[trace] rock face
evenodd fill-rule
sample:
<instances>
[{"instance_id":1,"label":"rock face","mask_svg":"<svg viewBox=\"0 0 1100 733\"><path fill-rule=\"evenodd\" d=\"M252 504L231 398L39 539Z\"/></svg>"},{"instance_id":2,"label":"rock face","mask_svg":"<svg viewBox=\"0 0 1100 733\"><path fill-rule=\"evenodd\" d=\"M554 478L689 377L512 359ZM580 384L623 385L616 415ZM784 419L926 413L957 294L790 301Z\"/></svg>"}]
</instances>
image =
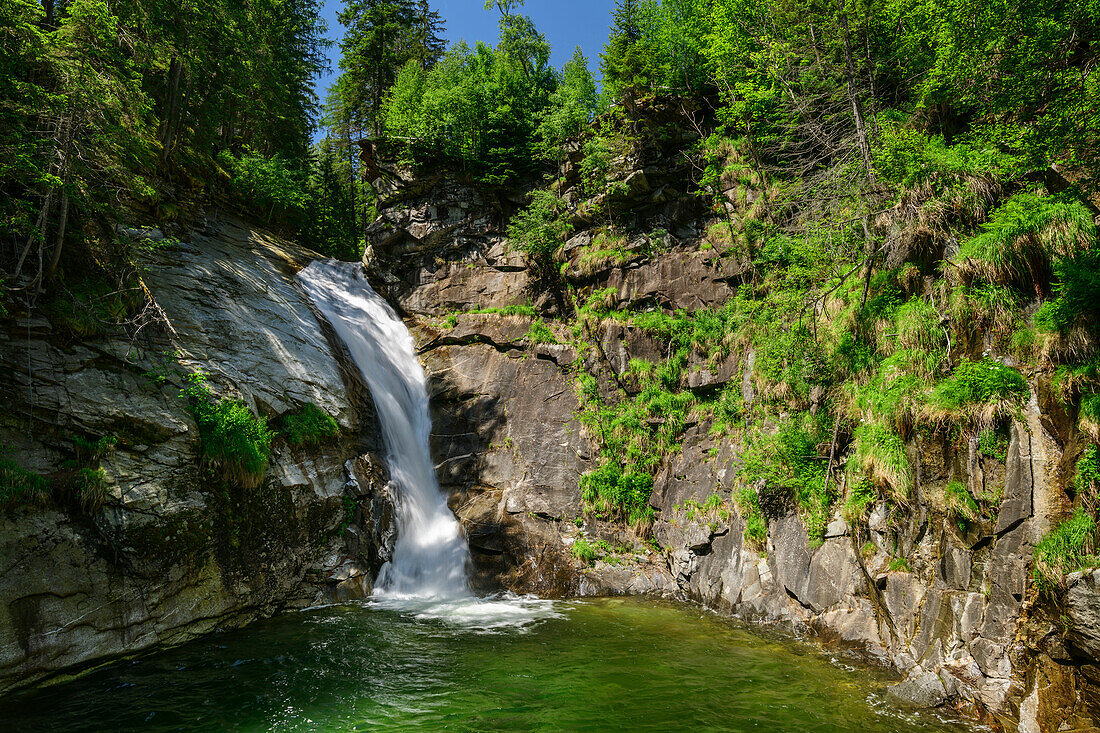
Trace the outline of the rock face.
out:
<instances>
[{"instance_id":1,"label":"rock face","mask_svg":"<svg viewBox=\"0 0 1100 733\"><path fill-rule=\"evenodd\" d=\"M79 670L111 658L237 626L281 609L300 607L330 596L347 597L370 587L371 524L364 515L384 483L383 470L366 455L358 461L353 482L344 461L369 449L373 413L361 390L348 382L292 274L316 255L255 230L226 223L159 252L144 263L144 280L165 321L137 335L73 342L42 319L20 320L0 334L0 385L10 405L0 420L0 439L20 465L52 479L55 497L44 507L16 506L0 512L0 691ZM198 431L179 396L184 372L207 371L214 393L240 398L258 414L274 419L310 401L338 420L341 439L319 448L295 448L276 438L264 484L248 491L225 484L200 464ZM102 509L86 509L56 490L67 482L67 463L80 458L75 439L93 440L113 435L118 443L99 460L108 494ZM361 546L350 547L350 536L368 537ZM376 518L372 524L384 533L386 522Z\"/></svg>"},{"instance_id":2,"label":"rock face","mask_svg":"<svg viewBox=\"0 0 1100 733\"><path fill-rule=\"evenodd\" d=\"M1059 512L1056 483L1066 437L1034 399L1012 425L1004 461L914 438L910 446L919 492L909 511L874 507L865 526L851 528L838 514L828 519L823 541L812 543L801 518L788 508L770 519L765 547L750 547L732 495L743 450L736 437L713 437L708 422L686 426L682 449L658 471L652 496L655 546L641 547L630 532L584 515L579 477L594 464L593 441L576 417L575 372L598 361L611 382L600 385L609 399L620 388L631 394L630 359L660 360L663 348L641 332L610 320L588 325L591 350L578 355L563 330L554 345L531 331L536 317L475 312L525 303L542 317L560 316L560 302L528 279L521 262L508 252L503 223L517 202L438 178L385 202L369 270L410 317L433 388L434 446L444 487L467 531L482 583L547 595L644 593L688 599L728 614L779 625L860 651L901 674L892 696L926 708L950 704L1006 729L1050 731L1089 725L1093 710L1083 658L1100 666L1100 643L1094 628L1100 615L1100 581L1089 574L1073 583L1068 594L1071 631L1061 646L1056 626L1037 622L1035 590L1028 584L1032 549ZM618 216L635 218L635 229L658 226L677 235L655 252L628 242L619 258L585 269L583 255L595 236L586 222L574 222L577 231L563 249L564 264L583 293L599 293L609 307L695 308L720 305L730 297L743 271L733 261L709 259L698 243L703 230L697 210L667 189L675 170L663 182L654 167L626 160L623 175L628 179L640 170L652 181L629 189ZM714 363L688 364L685 386L702 394L733 383L747 404L756 398L751 350ZM942 510L944 485L959 479L977 493L1003 493L995 521L963 531ZM589 567L570 555L580 538L634 548Z\"/></svg>"}]
</instances>

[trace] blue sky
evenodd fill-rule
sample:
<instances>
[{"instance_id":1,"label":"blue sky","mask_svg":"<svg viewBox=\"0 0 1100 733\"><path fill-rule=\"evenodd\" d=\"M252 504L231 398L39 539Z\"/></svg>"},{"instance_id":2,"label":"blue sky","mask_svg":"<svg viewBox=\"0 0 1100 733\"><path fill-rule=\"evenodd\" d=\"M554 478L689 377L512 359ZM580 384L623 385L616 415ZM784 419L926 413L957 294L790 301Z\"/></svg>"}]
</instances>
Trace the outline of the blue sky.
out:
<instances>
[{"instance_id":1,"label":"blue sky","mask_svg":"<svg viewBox=\"0 0 1100 733\"><path fill-rule=\"evenodd\" d=\"M569 58L578 44L588 58L590 68L598 78L598 55L607 37L614 0L528 0L520 12L530 16L552 46L552 62L559 69ZM498 10L487 11L483 9L483 0L431 0L432 5L446 21L446 39L451 42L464 40L471 44L478 39L494 44L497 34ZM323 15L328 24L328 36L337 42L342 35L343 29L336 17L343 4L343 0L323 0ZM316 88L319 97L323 100L338 71L339 48L334 44L328 51L331 62L331 69L319 79Z\"/></svg>"}]
</instances>

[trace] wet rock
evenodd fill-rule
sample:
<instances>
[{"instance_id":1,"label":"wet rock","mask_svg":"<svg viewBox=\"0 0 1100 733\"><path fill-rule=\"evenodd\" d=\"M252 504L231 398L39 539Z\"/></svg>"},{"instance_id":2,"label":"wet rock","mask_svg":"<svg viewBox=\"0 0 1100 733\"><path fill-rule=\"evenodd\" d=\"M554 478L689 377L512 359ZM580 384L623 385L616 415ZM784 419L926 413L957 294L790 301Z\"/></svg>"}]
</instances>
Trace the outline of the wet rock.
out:
<instances>
[{"instance_id":1,"label":"wet rock","mask_svg":"<svg viewBox=\"0 0 1100 733\"><path fill-rule=\"evenodd\" d=\"M921 672L907 679L888 688L888 693L896 699L923 708L932 708L942 706L948 699L948 693L938 675L932 672Z\"/></svg>"}]
</instances>

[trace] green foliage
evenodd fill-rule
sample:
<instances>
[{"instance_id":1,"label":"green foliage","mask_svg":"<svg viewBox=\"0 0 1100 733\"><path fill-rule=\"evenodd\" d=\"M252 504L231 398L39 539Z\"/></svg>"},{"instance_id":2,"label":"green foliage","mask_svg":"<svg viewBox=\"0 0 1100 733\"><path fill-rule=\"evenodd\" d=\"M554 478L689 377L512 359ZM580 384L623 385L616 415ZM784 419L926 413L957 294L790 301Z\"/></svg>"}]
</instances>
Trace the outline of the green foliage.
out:
<instances>
[{"instance_id":1,"label":"green foliage","mask_svg":"<svg viewBox=\"0 0 1100 733\"><path fill-rule=\"evenodd\" d=\"M537 189L532 192L528 206L516 214L509 223L508 234L510 246L524 253L532 267L544 277L553 276L556 271L553 263L556 252L565 241L572 228L568 221L568 214L565 200L548 189Z\"/></svg>"},{"instance_id":2,"label":"green foliage","mask_svg":"<svg viewBox=\"0 0 1100 733\"><path fill-rule=\"evenodd\" d=\"M985 428L979 432L978 436L979 442L979 451L985 456L1003 463L1006 461L1009 441L1009 437L1005 431L992 428Z\"/></svg>"},{"instance_id":3,"label":"green foliage","mask_svg":"<svg viewBox=\"0 0 1100 733\"><path fill-rule=\"evenodd\" d=\"M1095 519L1079 507L1072 516L1042 538L1035 548L1034 553L1033 579L1041 591L1048 595L1052 595L1063 586L1065 576L1070 572L1088 567L1094 567L1100 564L1100 558L1095 557Z\"/></svg>"},{"instance_id":4,"label":"green foliage","mask_svg":"<svg viewBox=\"0 0 1100 733\"><path fill-rule=\"evenodd\" d=\"M646 525L652 521L654 513L648 502L653 489L653 479L651 475L634 471L623 471L618 464L610 461L582 475L580 481L582 496L588 507L605 516L624 519L631 525Z\"/></svg>"},{"instance_id":5,"label":"green foliage","mask_svg":"<svg viewBox=\"0 0 1100 733\"><path fill-rule=\"evenodd\" d=\"M568 139L579 136L596 111L598 100L596 84L581 49L577 46L572 57L563 67L557 89L550 95L549 104L538 127L538 150L543 157L560 162L565 156L564 144Z\"/></svg>"},{"instance_id":6,"label":"green foliage","mask_svg":"<svg viewBox=\"0 0 1100 733\"><path fill-rule=\"evenodd\" d=\"M187 408L198 426L203 458L227 479L239 484L244 488L255 488L261 484L268 464L271 441L274 436L265 418L255 416L245 404L236 400L216 397L205 383L206 375L200 372L187 375L188 384L181 392L181 397L187 399Z\"/></svg>"},{"instance_id":7,"label":"green foliage","mask_svg":"<svg viewBox=\"0 0 1100 733\"><path fill-rule=\"evenodd\" d=\"M912 467L904 441L892 430L878 423L865 423L858 426L853 433L854 442L848 462L849 473L855 477L862 476L887 492L897 504L906 505L910 502L913 484Z\"/></svg>"},{"instance_id":8,"label":"green foliage","mask_svg":"<svg viewBox=\"0 0 1100 733\"><path fill-rule=\"evenodd\" d=\"M1095 494L1097 487L1100 487L1100 447L1093 445L1089 445L1077 460L1074 481L1074 488L1078 494Z\"/></svg>"},{"instance_id":9,"label":"green foliage","mask_svg":"<svg viewBox=\"0 0 1100 733\"><path fill-rule=\"evenodd\" d=\"M1052 264L1058 259L1072 257L1080 250L1088 247L1096 240L1096 230L1090 211L1078 201L1064 197L1041 197L1033 193L1024 192L1014 196L995 210L983 227L985 231L961 244L958 256L961 272L965 277L981 278L994 283L1018 285L1025 288L1029 286L1044 286L1050 281Z\"/></svg>"},{"instance_id":10,"label":"green foliage","mask_svg":"<svg viewBox=\"0 0 1100 733\"><path fill-rule=\"evenodd\" d=\"M922 185L930 185L938 189L941 194L968 178L991 177L1002 173L1009 162L1006 156L992 145L978 148L965 143L948 145L942 136L928 134L914 126L894 123L884 120L881 129L881 138L874 154L875 171L880 177L910 190Z\"/></svg>"},{"instance_id":11,"label":"green foliage","mask_svg":"<svg viewBox=\"0 0 1100 733\"><path fill-rule=\"evenodd\" d=\"M553 331L540 319L536 319L532 324L526 336L526 338L530 344L555 344L559 342Z\"/></svg>"},{"instance_id":12,"label":"green foliage","mask_svg":"<svg viewBox=\"0 0 1100 733\"><path fill-rule=\"evenodd\" d=\"M772 496L789 496L800 510L812 542L822 542L832 508L836 500L835 483L825 488L825 467L818 454L817 447L829 429L821 421L804 412L782 420L774 434L758 431L751 433L742 456L742 467L737 479L749 486L761 483ZM761 498L757 495L758 506Z\"/></svg>"},{"instance_id":13,"label":"green foliage","mask_svg":"<svg viewBox=\"0 0 1100 733\"><path fill-rule=\"evenodd\" d=\"M956 411L969 406L988 404L998 401L1007 401L1018 402L1026 398L1030 392L1027 381L1019 371L988 358L979 361L962 361L951 376L936 385L931 394L929 400L934 407L947 411Z\"/></svg>"},{"instance_id":14,"label":"green foliage","mask_svg":"<svg viewBox=\"0 0 1100 733\"><path fill-rule=\"evenodd\" d=\"M912 572L908 562L904 557L896 557L892 558L888 566L888 572Z\"/></svg>"},{"instance_id":15,"label":"green foliage","mask_svg":"<svg viewBox=\"0 0 1100 733\"><path fill-rule=\"evenodd\" d=\"M865 521L869 508L876 499L878 494L874 483L867 479L850 482L845 500L841 508L841 515L849 525L858 526Z\"/></svg>"},{"instance_id":16,"label":"green foliage","mask_svg":"<svg viewBox=\"0 0 1100 733\"><path fill-rule=\"evenodd\" d=\"M524 316L533 318L537 316L537 312L533 306L529 304L514 304L501 307L491 307L471 309L465 312L472 314L491 314L507 316Z\"/></svg>"},{"instance_id":17,"label":"green foliage","mask_svg":"<svg viewBox=\"0 0 1100 733\"><path fill-rule=\"evenodd\" d=\"M1074 326L1082 325L1095 331L1100 323L1100 248L1095 247L1087 251L1061 260L1054 266L1054 273L1057 280L1053 287L1053 298L1043 304L1035 317L1035 324L1040 330L1065 332Z\"/></svg>"},{"instance_id":18,"label":"green foliage","mask_svg":"<svg viewBox=\"0 0 1100 733\"><path fill-rule=\"evenodd\" d=\"M401 143L406 155L417 165L457 163L483 182L501 184L530 169L536 159L536 134L541 116L550 105L550 94L556 90L558 76L549 65L549 45L527 17L507 13L501 14L499 43L494 49L478 41L473 49L461 42L454 45L431 67L412 59L400 69L383 105L384 131L394 140Z\"/></svg>"},{"instance_id":19,"label":"green foliage","mask_svg":"<svg viewBox=\"0 0 1100 733\"><path fill-rule=\"evenodd\" d=\"M597 549L583 537L578 537L575 541L571 548L571 552L572 556L586 565L591 566L599 559L600 555Z\"/></svg>"},{"instance_id":20,"label":"green foliage","mask_svg":"<svg viewBox=\"0 0 1100 733\"><path fill-rule=\"evenodd\" d=\"M0 455L0 509L7 509L18 506L35 506L42 505L49 498L50 484L46 478L34 472L24 468L6 455L9 450L5 448Z\"/></svg>"},{"instance_id":21,"label":"green foliage","mask_svg":"<svg viewBox=\"0 0 1100 733\"><path fill-rule=\"evenodd\" d=\"M296 411L286 414L281 421L280 432L290 445L297 446L316 446L326 443L339 435L339 426L335 420L312 402L308 402Z\"/></svg>"},{"instance_id":22,"label":"green foliage","mask_svg":"<svg viewBox=\"0 0 1100 733\"><path fill-rule=\"evenodd\" d=\"M747 546L759 552L763 552L766 546L767 534L767 527L765 519L760 509L758 496L755 490L748 486L743 486L735 495L735 501L745 525L743 536Z\"/></svg>"},{"instance_id":23,"label":"green foliage","mask_svg":"<svg viewBox=\"0 0 1100 733\"><path fill-rule=\"evenodd\" d=\"M135 208L171 219L195 210L196 199L223 192L222 174L215 160L221 151L253 149L294 169L303 169L316 103L311 84L323 65L323 25L317 5L304 2L210 0L173 6L136 0L78 0L44 3L13 0L0 8L0 37L4 38L0 66L0 240L31 242L30 257L4 258L3 266L14 280L50 281L66 271L83 271L89 250L99 246L97 264L115 264L126 255L101 246L113 227Z\"/></svg>"},{"instance_id":24,"label":"green foliage","mask_svg":"<svg viewBox=\"0 0 1100 733\"><path fill-rule=\"evenodd\" d=\"M78 462L84 465L94 465L114 449L118 441L117 436L108 434L97 438L91 439L80 436L74 436L73 445Z\"/></svg>"},{"instance_id":25,"label":"green foliage","mask_svg":"<svg viewBox=\"0 0 1100 733\"><path fill-rule=\"evenodd\" d=\"M84 467L77 470L73 480L75 494L82 508L89 513L98 512L106 502L107 496L107 485L105 473L103 469Z\"/></svg>"},{"instance_id":26,"label":"green foliage","mask_svg":"<svg viewBox=\"0 0 1100 733\"><path fill-rule=\"evenodd\" d=\"M286 160L278 155L266 157L255 151L248 149L237 159L227 151L223 152L219 159L231 172L233 188L246 202L262 211L266 210L267 221L278 211L289 219L298 218L303 212L307 204L304 182L299 172L291 169Z\"/></svg>"}]
</instances>

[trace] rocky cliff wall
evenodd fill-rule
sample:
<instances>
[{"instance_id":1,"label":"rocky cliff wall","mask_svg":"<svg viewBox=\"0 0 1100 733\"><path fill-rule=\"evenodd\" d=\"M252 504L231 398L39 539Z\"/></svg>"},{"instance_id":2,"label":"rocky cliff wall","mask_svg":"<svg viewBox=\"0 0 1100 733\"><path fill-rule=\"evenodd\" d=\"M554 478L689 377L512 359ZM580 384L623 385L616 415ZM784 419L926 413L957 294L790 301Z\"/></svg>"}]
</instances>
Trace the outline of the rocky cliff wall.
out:
<instances>
[{"instance_id":1,"label":"rocky cliff wall","mask_svg":"<svg viewBox=\"0 0 1100 733\"><path fill-rule=\"evenodd\" d=\"M790 506L771 509L764 546L749 546L734 495L744 447L735 428L715 435L708 417L689 419L679 451L658 470L650 503L656 511L651 540L585 511L579 477L594 465L595 443L578 420L577 373L609 374L601 388L610 400L625 383L631 358L653 359L661 347L642 331L609 319L588 327L587 341L596 346L579 355L561 321L541 320L561 313L553 297L532 281L505 237L509 201L442 178L393 200L374 227L386 229L369 256L369 269L413 322L432 387L438 469L471 542L482 579L514 590L554 595L648 593L688 599L727 614L785 626L876 660L903 676L893 693L923 707L952 706L1010 731L1089 729L1099 717L1095 694L1095 575L1071 576L1068 611L1060 615L1039 597L1030 580L1031 549L1064 511L1059 483L1070 434L1040 375L1031 379L1031 399L1010 426L1004 457L992 458L969 446L914 436L906 447L915 472L915 493L909 506L874 505L865 526L850 527L836 510L821 540L812 541L802 518ZM590 271L583 292L599 291L617 307L695 308L720 305L733 293L744 269L699 247L703 226L697 209L675 196L654 202L650 191L667 189L667 180L634 187L623 202L649 226L677 233L665 252L630 255ZM753 352L748 348L712 364L703 359L687 371L686 386L701 393L734 384L748 406L754 401ZM993 519L964 528L943 509L944 486L960 480L976 492L1000 496ZM590 566L570 551L581 540L614 549ZM593 232L575 221L575 233L563 250L567 264ZM536 320L557 336L552 340L531 331Z\"/></svg>"},{"instance_id":2,"label":"rocky cliff wall","mask_svg":"<svg viewBox=\"0 0 1100 733\"><path fill-rule=\"evenodd\" d=\"M381 523L382 508L366 499L382 495L383 472L372 459L373 414L364 390L340 363L292 276L315 255L253 228L223 221L180 242L160 246L140 263L156 317L141 331L120 329L100 338L76 338L42 315L16 317L0 333L0 388L8 403L0 418L0 444L10 447L9 458L50 480L53 495L41 506L9 506L0 513L0 691L79 671L113 658L238 626L281 609L301 607L329 597L345 597L369 590L371 541L358 527ZM276 437L263 484L247 491L220 479L200 459L200 436L180 394L185 374L204 370L214 394L242 399L251 410L274 421L310 402L338 421L341 436L318 447L295 447ZM106 489L102 506L82 504L68 492L83 445L109 436L115 445L97 460Z\"/></svg>"}]
</instances>

